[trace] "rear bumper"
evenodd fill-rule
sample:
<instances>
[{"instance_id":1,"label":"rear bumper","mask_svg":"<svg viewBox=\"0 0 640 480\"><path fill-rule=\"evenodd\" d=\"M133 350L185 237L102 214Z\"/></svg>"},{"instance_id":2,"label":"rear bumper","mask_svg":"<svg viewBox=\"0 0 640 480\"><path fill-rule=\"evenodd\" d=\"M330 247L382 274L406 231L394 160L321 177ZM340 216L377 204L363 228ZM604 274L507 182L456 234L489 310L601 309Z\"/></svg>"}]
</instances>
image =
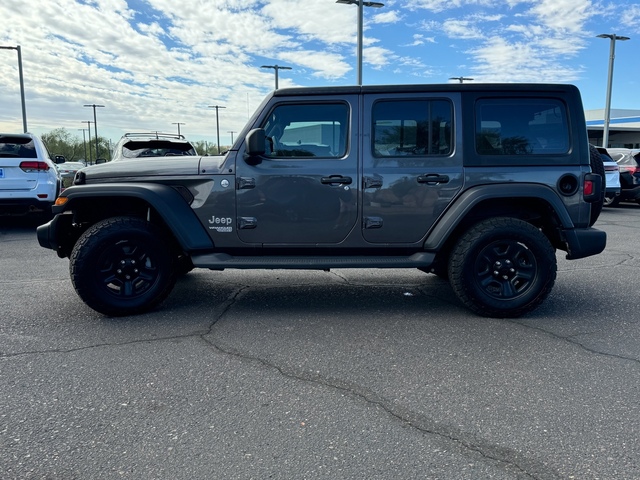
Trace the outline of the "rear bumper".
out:
<instances>
[{"instance_id":1,"label":"rear bumper","mask_svg":"<svg viewBox=\"0 0 640 480\"><path fill-rule=\"evenodd\" d=\"M636 186L636 187L628 189L622 189L621 193L620 198L626 200L636 200L640 199L640 186Z\"/></svg>"},{"instance_id":2,"label":"rear bumper","mask_svg":"<svg viewBox=\"0 0 640 480\"><path fill-rule=\"evenodd\" d=\"M33 198L4 198L0 200L0 216L19 216L34 213L51 212L52 201L44 201Z\"/></svg>"},{"instance_id":3,"label":"rear bumper","mask_svg":"<svg viewBox=\"0 0 640 480\"><path fill-rule=\"evenodd\" d=\"M567 245L567 253L566 258L571 260L576 259L583 258L601 253L604 249L606 245L606 232L593 228L586 228L584 229L576 229L564 230L564 235Z\"/></svg>"}]
</instances>

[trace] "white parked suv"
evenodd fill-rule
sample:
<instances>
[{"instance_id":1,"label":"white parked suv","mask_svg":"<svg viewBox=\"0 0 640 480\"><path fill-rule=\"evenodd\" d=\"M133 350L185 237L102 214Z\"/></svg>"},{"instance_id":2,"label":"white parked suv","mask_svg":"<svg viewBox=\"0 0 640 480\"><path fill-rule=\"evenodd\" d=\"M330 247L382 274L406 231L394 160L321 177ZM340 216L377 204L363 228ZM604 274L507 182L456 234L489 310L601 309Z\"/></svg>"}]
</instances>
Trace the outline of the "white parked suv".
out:
<instances>
[{"instance_id":1,"label":"white parked suv","mask_svg":"<svg viewBox=\"0 0 640 480\"><path fill-rule=\"evenodd\" d=\"M41 139L33 134L27 133L18 134L0 133L0 216L11 215L23 215L31 213L49 213L54 202L61 189L61 181L55 164Z\"/></svg>"}]
</instances>

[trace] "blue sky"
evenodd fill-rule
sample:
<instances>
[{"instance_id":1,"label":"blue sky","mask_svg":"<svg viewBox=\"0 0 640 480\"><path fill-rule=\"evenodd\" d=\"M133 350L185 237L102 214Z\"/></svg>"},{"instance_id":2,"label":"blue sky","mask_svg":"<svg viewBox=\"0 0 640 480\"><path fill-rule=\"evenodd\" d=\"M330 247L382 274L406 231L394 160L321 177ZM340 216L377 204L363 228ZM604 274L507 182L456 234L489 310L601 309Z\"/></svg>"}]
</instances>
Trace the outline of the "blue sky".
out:
<instances>
[{"instance_id":1,"label":"blue sky","mask_svg":"<svg viewBox=\"0 0 640 480\"><path fill-rule=\"evenodd\" d=\"M279 73L280 88L291 86L346 85L356 84L356 54L357 6L336 4L334 0L128 0L5 0L0 3L0 16L3 20L0 45L22 47L28 130L41 134L62 126L82 138L83 121L93 120L93 112L83 104L106 105L97 111L99 134L115 141L128 131L152 131L175 132L179 122L182 133L192 140L215 141L215 112L209 105L225 106L219 113L222 145L230 143L230 131L238 132L264 96L274 88L274 70L259 68L266 64L292 67ZM382 0L383 8L365 8L363 84L447 83L450 77L472 77L474 82L534 82L573 83L580 88L586 109L604 109L610 42L595 36L605 32L631 37L630 41L616 42L612 109L640 109L640 64L637 53L640 40L640 3L634 1L556 0ZM0 131L21 131L22 125L16 51L0 50Z\"/></svg>"}]
</instances>

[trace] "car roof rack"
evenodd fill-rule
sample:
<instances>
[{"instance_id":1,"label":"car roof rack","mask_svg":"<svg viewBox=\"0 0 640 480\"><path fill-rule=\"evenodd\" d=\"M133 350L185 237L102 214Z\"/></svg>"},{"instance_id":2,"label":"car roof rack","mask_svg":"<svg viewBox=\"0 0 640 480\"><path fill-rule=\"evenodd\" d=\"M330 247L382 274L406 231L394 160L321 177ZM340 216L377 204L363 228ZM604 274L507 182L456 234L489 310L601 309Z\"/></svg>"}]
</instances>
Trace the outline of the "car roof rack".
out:
<instances>
[{"instance_id":1,"label":"car roof rack","mask_svg":"<svg viewBox=\"0 0 640 480\"><path fill-rule=\"evenodd\" d=\"M130 138L143 137L155 137L156 139L165 138L169 138L182 140L186 140L184 135L173 134L169 133L162 133L157 131L155 132L138 132L124 133L124 137Z\"/></svg>"}]
</instances>

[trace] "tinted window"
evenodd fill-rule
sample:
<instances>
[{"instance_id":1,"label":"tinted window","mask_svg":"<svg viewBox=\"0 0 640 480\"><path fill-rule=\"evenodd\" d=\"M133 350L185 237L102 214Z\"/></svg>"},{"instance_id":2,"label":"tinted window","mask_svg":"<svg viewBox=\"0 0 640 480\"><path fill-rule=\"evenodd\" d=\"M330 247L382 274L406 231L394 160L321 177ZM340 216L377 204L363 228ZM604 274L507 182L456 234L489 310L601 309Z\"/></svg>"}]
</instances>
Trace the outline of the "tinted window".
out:
<instances>
[{"instance_id":1,"label":"tinted window","mask_svg":"<svg viewBox=\"0 0 640 480\"><path fill-rule=\"evenodd\" d=\"M564 104L558 100L541 98L533 99L515 99L482 99L477 102L476 111L476 151L482 155L538 155L561 154L567 153L569 148L569 132L566 111Z\"/></svg>"},{"instance_id":2,"label":"tinted window","mask_svg":"<svg viewBox=\"0 0 640 480\"><path fill-rule=\"evenodd\" d=\"M143 140L139 141L132 141L128 142L122 147L122 152L123 157L128 158L149 157L197 155L191 144L187 143L175 142L160 140L156 140L146 141Z\"/></svg>"},{"instance_id":3,"label":"tinted window","mask_svg":"<svg viewBox=\"0 0 640 480\"><path fill-rule=\"evenodd\" d=\"M450 102L446 100L403 100L401 101L381 101L376 103L373 108L373 149L375 157L408 156L447 155L451 153L452 147L452 108Z\"/></svg>"},{"instance_id":4,"label":"tinted window","mask_svg":"<svg viewBox=\"0 0 640 480\"><path fill-rule=\"evenodd\" d=\"M264 126L266 137L266 156L273 157L324 157L328 158L343 157L346 153L347 146L348 116L349 112L347 104L297 104L279 105L270 114Z\"/></svg>"},{"instance_id":5,"label":"tinted window","mask_svg":"<svg viewBox=\"0 0 640 480\"><path fill-rule=\"evenodd\" d=\"M0 142L0 157L11 158L11 157L22 158L37 158L37 154L33 140L27 137L17 137L3 136Z\"/></svg>"}]
</instances>

